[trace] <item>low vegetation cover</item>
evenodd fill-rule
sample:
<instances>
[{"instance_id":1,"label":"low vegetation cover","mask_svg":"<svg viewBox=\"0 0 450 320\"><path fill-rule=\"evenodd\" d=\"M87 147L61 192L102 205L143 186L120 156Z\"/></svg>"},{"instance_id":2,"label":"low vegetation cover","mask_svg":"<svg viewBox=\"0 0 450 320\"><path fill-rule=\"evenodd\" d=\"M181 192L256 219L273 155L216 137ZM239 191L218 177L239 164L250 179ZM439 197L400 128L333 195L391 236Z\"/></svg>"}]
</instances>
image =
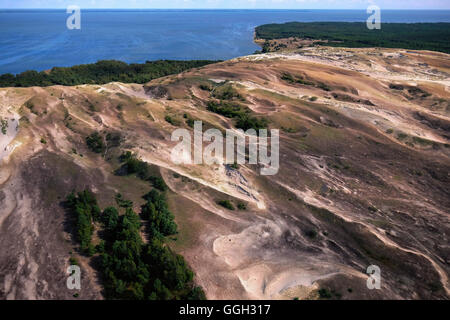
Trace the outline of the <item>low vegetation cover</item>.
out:
<instances>
[{"instance_id":1,"label":"low vegetation cover","mask_svg":"<svg viewBox=\"0 0 450 320\"><path fill-rule=\"evenodd\" d=\"M148 61L142 64L128 64L124 62L113 60L103 60L92 64L87 64L68 67L55 67L48 71L36 72L38 71L26 71L16 75L10 74L4 74L0 76L0 87L19 87L42 86L61 85L102 84L111 82L136 83L145 83L157 78L179 73L186 70L217 62L208 60L198 60L182 61L166 60Z\"/></svg>"},{"instance_id":2,"label":"low vegetation cover","mask_svg":"<svg viewBox=\"0 0 450 320\"><path fill-rule=\"evenodd\" d=\"M303 85L312 86L316 87L325 91L331 91L331 89L329 86L322 82L315 82L305 79L303 76L299 75L293 75L288 73L284 73L281 77L281 79L288 82L292 84L298 84Z\"/></svg>"},{"instance_id":3,"label":"low vegetation cover","mask_svg":"<svg viewBox=\"0 0 450 320\"><path fill-rule=\"evenodd\" d=\"M234 210L234 207L232 203L228 200L221 200L217 202L219 205L229 210Z\"/></svg>"},{"instance_id":4,"label":"low vegetation cover","mask_svg":"<svg viewBox=\"0 0 450 320\"><path fill-rule=\"evenodd\" d=\"M8 122L7 120L0 117L0 122L1 130L2 134L6 135L8 126Z\"/></svg>"},{"instance_id":5,"label":"low vegetation cover","mask_svg":"<svg viewBox=\"0 0 450 320\"><path fill-rule=\"evenodd\" d=\"M329 46L342 47L373 47L400 48L418 50L430 50L450 53L450 23L382 23L381 30L368 30L366 23L356 22L312 22L308 23L298 22L291 22L283 24L268 24L257 27L255 31L256 38L261 39L270 40L294 37L304 39L323 40L325 41L316 43Z\"/></svg>"},{"instance_id":6,"label":"low vegetation cover","mask_svg":"<svg viewBox=\"0 0 450 320\"><path fill-rule=\"evenodd\" d=\"M116 175L124 176L125 175L132 175L134 174L141 179L145 181L149 181L153 186L155 188L163 192L167 190L167 186L162 178L158 176L151 175L150 171L150 167L148 163L139 159L136 155L129 151L122 153L119 159L122 164L120 168L115 171Z\"/></svg>"},{"instance_id":7,"label":"low vegetation cover","mask_svg":"<svg viewBox=\"0 0 450 320\"><path fill-rule=\"evenodd\" d=\"M266 118L259 118L250 116L250 110L244 106L238 103L234 102L226 101L222 101L218 102L211 99L207 104L207 109L212 112L222 115L226 117L235 119L235 125L238 129L242 129L245 131L249 129L253 129L258 130L267 128L268 123Z\"/></svg>"},{"instance_id":8,"label":"low vegetation cover","mask_svg":"<svg viewBox=\"0 0 450 320\"><path fill-rule=\"evenodd\" d=\"M104 152L105 148L105 145L102 136L97 132L95 132L90 135L86 137L86 143L89 149L94 152L96 153L100 153Z\"/></svg>"},{"instance_id":9,"label":"low vegetation cover","mask_svg":"<svg viewBox=\"0 0 450 320\"><path fill-rule=\"evenodd\" d=\"M231 84L228 84L215 88L211 95L215 98L217 99L224 100L230 100L237 99L241 101L245 101L245 99Z\"/></svg>"}]
</instances>

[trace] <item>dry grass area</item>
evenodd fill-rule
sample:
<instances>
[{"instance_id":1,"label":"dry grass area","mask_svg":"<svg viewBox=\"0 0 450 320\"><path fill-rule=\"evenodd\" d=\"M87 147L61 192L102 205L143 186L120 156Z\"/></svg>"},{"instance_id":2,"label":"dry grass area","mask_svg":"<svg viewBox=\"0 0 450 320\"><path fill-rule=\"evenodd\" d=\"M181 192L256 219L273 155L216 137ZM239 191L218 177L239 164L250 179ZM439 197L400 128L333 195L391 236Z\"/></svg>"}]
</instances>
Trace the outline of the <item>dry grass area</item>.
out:
<instances>
[{"instance_id":1,"label":"dry grass area","mask_svg":"<svg viewBox=\"0 0 450 320\"><path fill-rule=\"evenodd\" d=\"M97 194L103 208L117 191L134 202L137 212L150 185L132 177L117 177L113 172L119 165L117 158L122 150L131 150L158 169L170 189L169 202L181 232L167 243L186 258L209 299L318 299L318 290L326 288L335 299L448 299L450 262L449 234L450 180L449 56L441 53L385 49L356 49L312 47L290 52L248 56L196 69L141 85L113 83L99 86L12 88L0 89L0 117L20 124L0 137L0 298L71 299L73 293L65 288L66 269L71 255L76 255L76 245L71 236L71 226L60 203L71 190L89 187ZM235 126L232 120L208 111L206 105L215 91L226 85L239 94L239 102L254 114L268 119L270 128L280 129L280 170L276 176L261 176L257 165L242 165L235 169L219 165L175 165L170 159L172 131L181 126L190 130L189 119L202 120L205 126L223 130ZM122 134L122 144L102 154L95 154L86 147L85 137L95 131ZM78 256L84 274L80 299L102 299L101 286L94 269ZM365 269L374 263L382 269L382 290L367 290ZM247 205L247 210L230 210L218 205L217 200L228 200L236 206L241 202Z\"/></svg>"}]
</instances>

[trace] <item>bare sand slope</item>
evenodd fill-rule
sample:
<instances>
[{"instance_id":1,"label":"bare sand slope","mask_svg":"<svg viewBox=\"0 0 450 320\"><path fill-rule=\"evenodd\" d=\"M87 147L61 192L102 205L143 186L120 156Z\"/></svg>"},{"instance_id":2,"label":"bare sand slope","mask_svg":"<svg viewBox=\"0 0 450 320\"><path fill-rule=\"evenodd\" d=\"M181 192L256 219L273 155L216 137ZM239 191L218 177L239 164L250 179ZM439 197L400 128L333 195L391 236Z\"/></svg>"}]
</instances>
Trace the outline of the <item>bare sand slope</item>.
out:
<instances>
[{"instance_id":1,"label":"bare sand slope","mask_svg":"<svg viewBox=\"0 0 450 320\"><path fill-rule=\"evenodd\" d=\"M354 49L315 47L293 52L248 56L155 80L145 85L114 83L96 86L0 89L0 116L19 123L18 127L9 126L0 140L4 159L0 164L0 297L5 299L24 298L72 298L72 293L65 288L66 270L71 256L77 257L84 271L82 298L102 298L98 275L84 258L76 254L76 245L71 236L72 226L60 203L70 191L90 187L97 195L102 207L109 205L116 191L134 202L137 212L142 201L141 197L151 186L135 177L118 177L113 173L120 165L117 158L125 149L135 152L161 175L170 188L169 203L180 229L177 241L169 242L173 249L184 255L196 274L196 279L210 299L318 299L323 288L334 299L449 299L450 169L449 152L450 56L441 53L385 49ZM280 129L280 170L275 176L261 176L259 165L175 165L170 157L174 142L170 141L171 133L178 128L192 129L192 120L202 120L205 128L227 129L235 127L236 121L207 110L207 102L221 100L248 109L252 116L266 118L270 128ZM85 137L95 131L103 135L114 133L123 136L120 145L110 146L104 154L95 154L86 147ZM369 290L366 285L368 265L378 265L382 271L382 290ZM229 210L217 204L218 200L229 200L236 210ZM237 209L239 203L246 205L246 209Z\"/></svg>"}]
</instances>

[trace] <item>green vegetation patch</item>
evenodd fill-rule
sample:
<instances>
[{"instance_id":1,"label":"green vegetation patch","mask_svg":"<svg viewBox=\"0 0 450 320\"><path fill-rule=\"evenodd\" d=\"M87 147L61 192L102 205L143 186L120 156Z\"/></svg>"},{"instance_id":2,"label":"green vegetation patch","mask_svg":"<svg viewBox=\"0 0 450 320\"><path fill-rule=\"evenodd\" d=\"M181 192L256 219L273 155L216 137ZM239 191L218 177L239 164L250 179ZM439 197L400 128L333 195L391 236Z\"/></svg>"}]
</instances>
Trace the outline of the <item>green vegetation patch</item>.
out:
<instances>
[{"instance_id":1,"label":"green vegetation patch","mask_svg":"<svg viewBox=\"0 0 450 320\"><path fill-rule=\"evenodd\" d=\"M436 142L430 140L415 136L413 136L413 142L421 145L426 146L432 145Z\"/></svg>"},{"instance_id":2,"label":"green vegetation patch","mask_svg":"<svg viewBox=\"0 0 450 320\"><path fill-rule=\"evenodd\" d=\"M305 39L324 40L320 44L337 47L374 47L397 48L420 50L430 50L450 53L450 23L383 23L380 30L371 30L367 29L366 23L356 22L313 22L309 23L293 22L282 24L268 24L257 27L255 31L256 38L269 40L293 37Z\"/></svg>"},{"instance_id":3,"label":"green vegetation patch","mask_svg":"<svg viewBox=\"0 0 450 320\"><path fill-rule=\"evenodd\" d=\"M150 165L146 162L139 159L136 154L129 151L122 154L119 158L120 162L123 163L121 167L116 170L115 174L121 176L130 175L134 174L141 179L145 181L149 181L153 186L155 188L163 192L168 189L167 185L161 177L152 175L151 172Z\"/></svg>"},{"instance_id":4,"label":"green vegetation patch","mask_svg":"<svg viewBox=\"0 0 450 320\"><path fill-rule=\"evenodd\" d=\"M136 174L141 180L147 180L151 177L149 164L139 159L138 159L137 155L129 151L122 154L119 158L120 162L123 163L121 167L115 171L115 174L121 176Z\"/></svg>"},{"instance_id":5,"label":"green vegetation patch","mask_svg":"<svg viewBox=\"0 0 450 320\"><path fill-rule=\"evenodd\" d=\"M80 245L81 251L90 255L94 254L94 248L91 242L94 229L93 222L99 219L101 212L94 194L87 190L77 193L79 194L71 193L67 198L65 204L71 213L75 216L76 222L76 238Z\"/></svg>"},{"instance_id":6,"label":"green vegetation patch","mask_svg":"<svg viewBox=\"0 0 450 320\"><path fill-rule=\"evenodd\" d=\"M315 86L315 83L311 81L305 79L303 76L299 75L293 75L289 73L283 73L283 76L282 74L281 79L288 82L292 84L298 84L311 86ZM322 83L322 87L326 87L326 85ZM326 90L329 91L330 91L330 89Z\"/></svg>"},{"instance_id":7,"label":"green vegetation patch","mask_svg":"<svg viewBox=\"0 0 450 320\"><path fill-rule=\"evenodd\" d=\"M165 60L149 61L142 64L128 64L120 61L112 60L103 60L92 64L79 65L71 67L55 67L49 72L26 71L16 75L10 74L4 74L0 76L0 87L22 87L39 86L66 85L70 86L84 84L103 84L116 81L126 83L146 83L154 79L173 74L177 74L188 69L195 68L214 63L219 61L200 60L184 61Z\"/></svg>"},{"instance_id":8,"label":"green vegetation patch","mask_svg":"<svg viewBox=\"0 0 450 320\"><path fill-rule=\"evenodd\" d=\"M103 153L105 150L105 144L103 140L103 138L97 131L86 137L86 143L89 149L94 152L97 153Z\"/></svg>"},{"instance_id":9,"label":"green vegetation patch","mask_svg":"<svg viewBox=\"0 0 450 320\"><path fill-rule=\"evenodd\" d=\"M174 216L169 210L167 204L166 198L164 194L154 189L147 194L143 197L147 202L142 206L141 215L144 220L148 221L148 229L150 234L154 237L161 237L173 235L177 233L177 226L174 221Z\"/></svg>"},{"instance_id":10,"label":"green vegetation patch","mask_svg":"<svg viewBox=\"0 0 450 320\"><path fill-rule=\"evenodd\" d=\"M223 101L217 102L212 100L207 103L207 109L212 112L222 115L228 118L235 118L235 126L239 129L247 130L252 129L258 130L267 128L268 123L267 119L263 118L259 118L250 116L250 110L246 107L238 103L234 102Z\"/></svg>"},{"instance_id":11,"label":"green vegetation patch","mask_svg":"<svg viewBox=\"0 0 450 320\"><path fill-rule=\"evenodd\" d=\"M229 210L234 210L234 207L232 203L228 200L221 200L217 202L217 204Z\"/></svg>"},{"instance_id":12,"label":"green vegetation patch","mask_svg":"<svg viewBox=\"0 0 450 320\"><path fill-rule=\"evenodd\" d=\"M122 135L118 132L101 133L97 131L86 137L86 144L90 150L96 153L105 153L105 157L108 149L119 147L122 142Z\"/></svg>"},{"instance_id":13,"label":"green vegetation patch","mask_svg":"<svg viewBox=\"0 0 450 320\"><path fill-rule=\"evenodd\" d=\"M247 210L247 205L245 203L241 202L240 201L237 205L237 208L240 210Z\"/></svg>"},{"instance_id":14,"label":"green vegetation patch","mask_svg":"<svg viewBox=\"0 0 450 320\"><path fill-rule=\"evenodd\" d=\"M212 96L217 99L224 100L230 100L237 99L245 102L245 98L230 84L226 84L216 88L215 89L212 93Z\"/></svg>"},{"instance_id":15,"label":"green vegetation patch","mask_svg":"<svg viewBox=\"0 0 450 320\"><path fill-rule=\"evenodd\" d=\"M165 121L174 126L177 126L181 123L178 120L173 117L169 115L166 115L165 117Z\"/></svg>"},{"instance_id":16,"label":"green vegetation patch","mask_svg":"<svg viewBox=\"0 0 450 320\"><path fill-rule=\"evenodd\" d=\"M235 118L242 117L248 114L249 112L248 108L245 107L240 104L235 102L231 102L223 101L217 102L213 100L210 100L207 104L207 109L212 112L222 115L228 118Z\"/></svg>"},{"instance_id":17,"label":"green vegetation patch","mask_svg":"<svg viewBox=\"0 0 450 320\"><path fill-rule=\"evenodd\" d=\"M142 208L141 216L148 222L150 233L148 244L143 242L140 231L142 226L140 217L130 208L125 208L125 213L121 215L115 207L108 207L101 213L94 195L90 191L86 190L76 195L72 193L67 198L66 202L70 211L78 215L77 232L83 247L92 248L91 240L93 223L97 222L103 229L101 242L97 247L100 254L100 262L98 269L102 274L102 281L107 299L142 300L201 300L206 299L203 290L195 285L193 281L194 275L188 266L183 257L173 252L164 244L165 236L176 234L176 226L173 215L168 211L165 196L154 190L143 197L148 201Z\"/></svg>"},{"instance_id":18,"label":"green vegetation patch","mask_svg":"<svg viewBox=\"0 0 450 320\"><path fill-rule=\"evenodd\" d=\"M0 117L0 121L1 129L2 134L6 135L8 126L8 122L7 120Z\"/></svg>"}]
</instances>

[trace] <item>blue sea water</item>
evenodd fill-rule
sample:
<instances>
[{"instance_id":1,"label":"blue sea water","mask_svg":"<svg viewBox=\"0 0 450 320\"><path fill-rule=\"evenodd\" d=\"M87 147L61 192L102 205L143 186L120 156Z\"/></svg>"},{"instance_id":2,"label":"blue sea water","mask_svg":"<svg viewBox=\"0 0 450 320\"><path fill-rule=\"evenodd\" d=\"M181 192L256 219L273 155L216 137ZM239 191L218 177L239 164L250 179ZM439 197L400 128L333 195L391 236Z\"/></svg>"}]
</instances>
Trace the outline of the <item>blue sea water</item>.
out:
<instances>
[{"instance_id":1,"label":"blue sea water","mask_svg":"<svg viewBox=\"0 0 450 320\"><path fill-rule=\"evenodd\" d=\"M147 60L166 59L227 59L252 53L260 48L253 43L253 31L256 26L267 23L327 21L364 22L369 15L364 11L356 10L81 10L81 30L67 30L66 21L69 15L63 10L15 10L1 9L0 14L0 73L18 73L27 70L45 70L55 66L68 66L94 62L104 59L114 59L128 62L141 63ZM382 15L382 22L450 22L450 11L413 11L383 10Z\"/></svg>"}]
</instances>

